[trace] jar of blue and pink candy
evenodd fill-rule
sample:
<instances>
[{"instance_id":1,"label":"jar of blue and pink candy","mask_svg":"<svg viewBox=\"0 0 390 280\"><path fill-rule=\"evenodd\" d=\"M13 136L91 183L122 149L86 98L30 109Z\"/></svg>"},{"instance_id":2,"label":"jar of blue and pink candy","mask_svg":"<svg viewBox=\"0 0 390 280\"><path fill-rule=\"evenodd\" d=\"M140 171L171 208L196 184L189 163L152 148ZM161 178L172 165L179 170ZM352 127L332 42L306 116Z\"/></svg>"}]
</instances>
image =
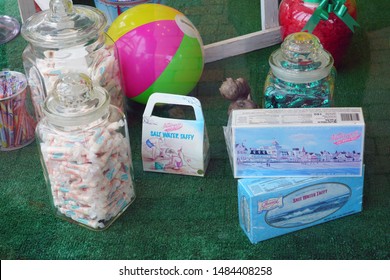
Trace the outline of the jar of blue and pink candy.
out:
<instances>
[{"instance_id":1,"label":"jar of blue and pink candy","mask_svg":"<svg viewBox=\"0 0 390 280\"><path fill-rule=\"evenodd\" d=\"M37 121L43 116L43 104L45 99L52 90L60 74L73 73L83 73L89 76L94 84L103 87L109 92L112 104L125 111L125 107L121 73L119 66L119 59L116 47L112 39L104 32L107 24L107 19L101 11L93 7L82 5L73 5L72 0L50 0L50 8L34 14L23 23L21 30L21 34L29 43L23 51L23 64L31 92L31 97L34 107Z\"/></svg>"},{"instance_id":2,"label":"jar of blue and pink candy","mask_svg":"<svg viewBox=\"0 0 390 280\"><path fill-rule=\"evenodd\" d=\"M294 108L317 107L329 107L333 106L334 85L336 76L336 70L333 64L333 59L330 53L324 50L318 38L314 35L304 32L298 32L287 36L283 42L280 48L273 52L268 60L271 68L267 76L264 87L264 98L263 102L264 108Z\"/></svg>"},{"instance_id":3,"label":"jar of blue and pink candy","mask_svg":"<svg viewBox=\"0 0 390 280\"><path fill-rule=\"evenodd\" d=\"M135 198L135 194L130 144L126 119L124 113L116 107L110 104L110 96L103 87L93 87L90 78L84 74L71 73L60 76L43 105L44 116L39 122L36 129L36 136L45 178L49 190L51 201L56 213L63 218L95 230L104 230L125 211Z\"/></svg>"}]
</instances>

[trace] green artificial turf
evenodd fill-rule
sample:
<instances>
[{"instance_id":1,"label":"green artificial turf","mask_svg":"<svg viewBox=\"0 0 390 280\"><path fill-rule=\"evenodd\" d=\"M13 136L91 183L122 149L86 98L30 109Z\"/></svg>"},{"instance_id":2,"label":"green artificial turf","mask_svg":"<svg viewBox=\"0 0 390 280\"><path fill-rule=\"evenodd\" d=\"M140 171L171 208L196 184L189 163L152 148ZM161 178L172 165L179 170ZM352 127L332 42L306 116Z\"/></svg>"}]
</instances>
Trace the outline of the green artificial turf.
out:
<instances>
[{"instance_id":1,"label":"green artificial turf","mask_svg":"<svg viewBox=\"0 0 390 280\"><path fill-rule=\"evenodd\" d=\"M233 178L226 150L222 128L227 122L227 109L230 104L219 95L219 87L226 77L243 77L248 80L255 100L261 104L263 83L269 69L268 58L275 46L215 62L206 64L203 75L193 93L202 103L210 144L211 159L205 178L143 172L140 152L141 148L141 118L144 106L129 102L128 121L130 134L137 199L110 228L101 232L95 232L55 217L49 202L49 194L45 184L36 143L12 152L0 152L0 259L217 259L390 259L390 160L390 73L388 65L390 58L390 0L375 1L361 0L358 2L360 28L356 32L349 52L338 72L335 88L335 106L358 106L363 108L366 124L366 132L364 160L366 167L363 206L361 213L339 219L252 245L238 224L237 198L237 180ZM171 5L184 11L197 27L206 43L252 32L259 22L251 7L259 5L257 0L235 1L220 0L208 1L170 1ZM8 68L23 72L22 54L27 42L20 36L10 42L0 46L0 68ZM16 0L1 0L0 5L0 14L7 14L19 18ZM224 28L222 16L215 20L201 17L205 10L198 7L203 3L214 6L209 9L227 16ZM216 25L221 33L214 37ZM92 1L76 1L93 5ZM240 25L240 19L246 20Z\"/></svg>"}]
</instances>

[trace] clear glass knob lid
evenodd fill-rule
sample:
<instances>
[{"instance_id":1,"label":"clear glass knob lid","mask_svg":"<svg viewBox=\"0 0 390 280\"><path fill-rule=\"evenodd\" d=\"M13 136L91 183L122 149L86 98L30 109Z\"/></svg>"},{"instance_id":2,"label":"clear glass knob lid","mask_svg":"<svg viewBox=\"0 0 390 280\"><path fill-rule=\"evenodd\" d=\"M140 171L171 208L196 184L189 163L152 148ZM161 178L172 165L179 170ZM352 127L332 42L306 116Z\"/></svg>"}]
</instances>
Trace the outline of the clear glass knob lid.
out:
<instances>
[{"instance_id":1,"label":"clear glass knob lid","mask_svg":"<svg viewBox=\"0 0 390 280\"><path fill-rule=\"evenodd\" d=\"M96 8L82 5L73 5L72 0L50 0L50 9L35 14L28 19L22 26L21 33L24 38L32 44L50 48L63 48L83 43L95 38L104 32L107 21L103 13Z\"/></svg>"},{"instance_id":2,"label":"clear glass knob lid","mask_svg":"<svg viewBox=\"0 0 390 280\"><path fill-rule=\"evenodd\" d=\"M311 82L322 79L328 76L333 65L333 59L330 53L323 48L319 40L315 35L304 32L297 32L286 37L280 48L272 53L269 60L270 65L275 76L286 81L300 83Z\"/></svg>"},{"instance_id":3,"label":"clear glass knob lid","mask_svg":"<svg viewBox=\"0 0 390 280\"><path fill-rule=\"evenodd\" d=\"M6 15L1 15L0 18L0 45L8 42L15 38L19 33L20 29L20 25L18 21L16 19Z\"/></svg>"},{"instance_id":4,"label":"clear glass knob lid","mask_svg":"<svg viewBox=\"0 0 390 280\"><path fill-rule=\"evenodd\" d=\"M93 87L91 80L86 74L71 73L60 76L55 85L53 91L45 101L43 108L44 113L48 118L51 123L63 126L74 126L88 124L101 118L108 113L108 108L110 101L108 93L102 87Z\"/></svg>"}]
</instances>

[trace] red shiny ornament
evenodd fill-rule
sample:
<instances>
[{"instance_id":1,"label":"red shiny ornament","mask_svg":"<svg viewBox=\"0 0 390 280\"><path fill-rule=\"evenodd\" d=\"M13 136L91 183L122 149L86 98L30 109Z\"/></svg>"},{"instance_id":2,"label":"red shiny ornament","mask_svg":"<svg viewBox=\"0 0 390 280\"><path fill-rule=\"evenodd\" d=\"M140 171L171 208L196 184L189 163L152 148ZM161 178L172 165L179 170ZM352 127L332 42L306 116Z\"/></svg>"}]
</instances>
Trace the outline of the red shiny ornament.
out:
<instances>
[{"instance_id":1,"label":"red shiny ornament","mask_svg":"<svg viewBox=\"0 0 390 280\"><path fill-rule=\"evenodd\" d=\"M328 20L321 20L315 28L313 34L317 36L325 49L330 52L334 59L336 67L340 66L343 58L347 52L349 46L352 39L353 32L348 27L339 17L332 12L329 16ZM279 23L282 28L282 40L289 35L289 34L302 31L302 30L316 9L318 5L314 4L304 0L283 0L280 5L279 10ZM356 20L357 17L356 4L355 0L347 0L345 4L348 10L348 13Z\"/></svg>"}]
</instances>

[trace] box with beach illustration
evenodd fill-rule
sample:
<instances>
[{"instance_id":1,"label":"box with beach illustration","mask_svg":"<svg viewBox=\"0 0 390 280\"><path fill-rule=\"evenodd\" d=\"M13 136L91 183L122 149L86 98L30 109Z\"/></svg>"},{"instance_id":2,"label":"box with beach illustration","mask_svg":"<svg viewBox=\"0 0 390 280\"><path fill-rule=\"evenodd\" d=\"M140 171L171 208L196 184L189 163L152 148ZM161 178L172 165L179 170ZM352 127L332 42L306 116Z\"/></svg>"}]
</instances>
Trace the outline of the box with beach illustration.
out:
<instances>
[{"instance_id":1,"label":"box with beach illustration","mask_svg":"<svg viewBox=\"0 0 390 280\"><path fill-rule=\"evenodd\" d=\"M361 176L362 172L365 125L361 108L297 108L295 109L260 109L234 110L230 115L228 124L224 129L225 138L230 161L235 178L247 178L297 176Z\"/></svg>"},{"instance_id":2,"label":"box with beach illustration","mask_svg":"<svg viewBox=\"0 0 390 280\"><path fill-rule=\"evenodd\" d=\"M143 167L144 171L179 174L183 175L204 176L206 171L209 160L209 142L200 101L194 97L162 93L153 93L148 101L143 115L142 138L142 153ZM161 111L171 113L167 115L155 114L156 108ZM185 114L188 110L189 114Z\"/></svg>"},{"instance_id":3,"label":"box with beach illustration","mask_svg":"<svg viewBox=\"0 0 390 280\"><path fill-rule=\"evenodd\" d=\"M239 222L241 227L252 243L257 243L261 241L319 224L349 215L362 211L362 203L364 179L363 175L356 177L294 177L247 179L238 179L238 196Z\"/></svg>"}]
</instances>

